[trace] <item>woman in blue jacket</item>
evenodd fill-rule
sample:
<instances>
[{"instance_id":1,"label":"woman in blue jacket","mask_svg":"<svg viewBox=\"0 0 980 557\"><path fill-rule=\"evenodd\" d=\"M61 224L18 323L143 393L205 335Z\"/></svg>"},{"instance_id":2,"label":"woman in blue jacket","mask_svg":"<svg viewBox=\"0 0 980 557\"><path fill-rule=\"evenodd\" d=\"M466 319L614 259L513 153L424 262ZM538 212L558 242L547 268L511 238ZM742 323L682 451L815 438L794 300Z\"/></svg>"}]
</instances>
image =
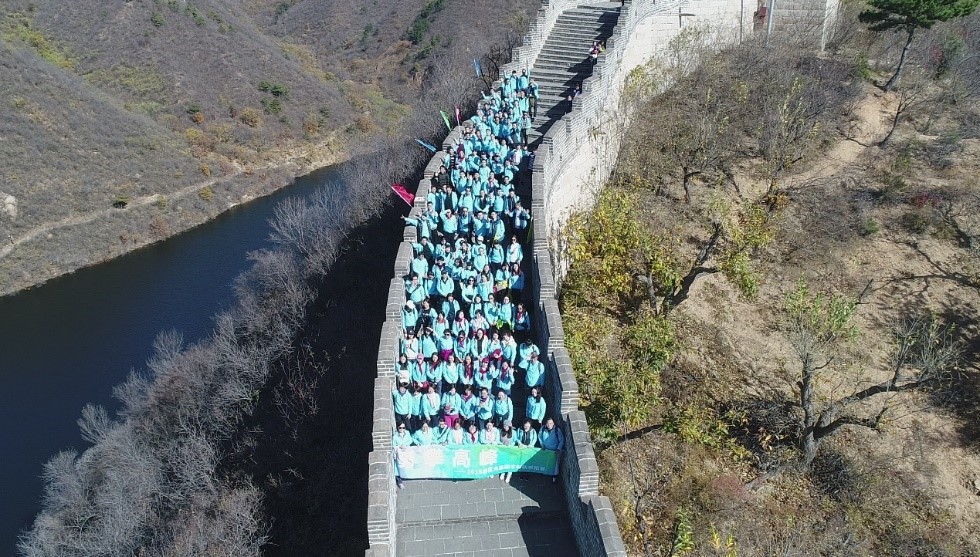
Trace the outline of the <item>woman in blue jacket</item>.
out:
<instances>
[{"instance_id":1,"label":"woman in blue jacket","mask_svg":"<svg viewBox=\"0 0 980 557\"><path fill-rule=\"evenodd\" d=\"M421 404L422 410L422 415L426 423L435 424L441 410L440 397L434 385L429 385L427 392L423 397Z\"/></svg>"},{"instance_id":2,"label":"woman in blue jacket","mask_svg":"<svg viewBox=\"0 0 980 557\"><path fill-rule=\"evenodd\" d=\"M424 420L423 407L423 393L419 390L414 390L412 397L412 414L410 420L411 429L416 430L419 428Z\"/></svg>"},{"instance_id":3,"label":"woman in blue jacket","mask_svg":"<svg viewBox=\"0 0 980 557\"><path fill-rule=\"evenodd\" d=\"M443 314L440 314L440 319L438 319L434 325L434 333L438 339L437 348L441 359L446 359L449 355L453 354L453 338L451 329Z\"/></svg>"},{"instance_id":4,"label":"woman in blue jacket","mask_svg":"<svg viewBox=\"0 0 980 557\"><path fill-rule=\"evenodd\" d=\"M486 388L481 388L479 397L477 401L476 412L476 418L477 424L481 429L488 423L492 423L494 399L489 394L489 390Z\"/></svg>"},{"instance_id":5,"label":"woman in blue jacket","mask_svg":"<svg viewBox=\"0 0 980 557\"><path fill-rule=\"evenodd\" d=\"M469 277L461 288L461 298L468 306L472 304L477 294L476 281L475 277Z\"/></svg>"},{"instance_id":6,"label":"woman in blue jacket","mask_svg":"<svg viewBox=\"0 0 980 557\"><path fill-rule=\"evenodd\" d=\"M444 392L452 387L453 389L459 382L459 364L456 360L455 356L450 349L445 359L441 363L441 376L443 383L443 392Z\"/></svg>"},{"instance_id":7,"label":"woman in blue jacket","mask_svg":"<svg viewBox=\"0 0 980 557\"><path fill-rule=\"evenodd\" d=\"M480 362L479 368L475 374L474 378L475 388L491 390L497 375L496 370L491 363L489 358L482 358Z\"/></svg>"},{"instance_id":8,"label":"woman in blue jacket","mask_svg":"<svg viewBox=\"0 0 980 557\"><path fill-rule=\"evenodd\" d=\"M517 446L531 448L536 447L538 438L537 431L532 427L532 423L528 420L525 420L521 428L515 431L514 439Z\"/></svg>"},{"instance_id":9,"label":"woman in blue jacket","mask_svg":"<svg viewBox=\"0 0 980 557\"><path fill-rule=\"evenodd\" d=\"M496 425L502 427L503 421L512 421L513 417L513 403L510 398L504 391L499 391L493 405L493 420Z\"/></svg>"},{"instance_id":10,"label":"woman in blue jacket","mask_svg":"<svg viewBox=\"0 0 980 557\"><path fill-rule=\"evenodd\" d=\"M535 387L531 389L531 394L527 399L525 411L527 419L529 420L535 429L539 428L544 419L546 414L547 404L540 392L539 388Z\"/></svg>"},{"instance_id":11,"label":"woman in blue jacket","mask_svg":"<svg viewBox=\"0 0 980 557\"><path fill-rule=\"evenodd\" d=\"M440 400L442 408L443 416L447 424L451 425L459 419L462 403L462 399L457 392L455 384L450 386L448 390L444 392Z\"/></svg>"},{"instance_id":12,"label":"woman in blue jacket","mask_svg":"<svg viewBox=\"0 0 980 557\"><path fill-rule=\"evenodd\" d=\"M505 358L500 365L500 371L496 381L496 385L500 392L506 393L508 397L510 396L515 382L515 376L511 367L508 361Z\"/></svg>"},{"instance_id":13,"label":"woman in blue jacket","mask_svg":"<svg viewBox=\"0 0 980 557\"><path fill-rule=\"evenodd\" d=\"M408 432L406 423L399 423L393 436L392 443L394 448L403 447L413 446L415 443L413 436Z\"/></svg>"},{"instance_id":14,"label":"woman in blue jacket","mask_svg":"<svg viewBox=\"0 0 980 557\"><path fill-rule=\"evenodd\" d=\"M393 411L395 415L395 420L396 424L407 423L410 417L412 408L412 395L408 391L406 385L402 384L397 389L393 390L392 395Z\"/></svg>"},{"instance_id":15,"label":"woman in blue jacket","mask_svg":"<svg viewBox=\"0 0 980 557\"><path fill-rule=\"evenodd\" d=\"M477 294L484 300L489 300L492 296L494 292L494 282L488 266L487 265L484 272L481 272L477 284Z\"/></svg>"},{"instance_id":16,"label":"woman in blue jacket","mask_svg":"<svg viewBox=\"0 0 980 557\"><path fill-rule=\"evenodd\" d=\"M437 392L442 390L442 370L441 363L437 354L433 354L431 358L427 361L426 374L426 380L429 386L435 388Z\"/></svg>"},{"instance_id":17,"label":"woman in blue jacket","mask_svg":"<svg viewBox=\"0 0 980 557\"><path fill-rule=\"evenodd\" d=\"M461 425L463 425L462 420L458 420L452 427L446 436L443 444L450 446L461 446L466 444L466 433Z\"/></svg>"},{"instance_id":18,"label":"woman in blue jacket","mask_svg":"<svg viewBox=\"0 0 980 557\"><path fill-rule=\"evenodd\" d=\"M437 441L433 430L427 422L423 422L419 430L418 430L413 434L414 444L420 446L432 445L437 444Z\"/></svg>"},{"instance_id":19,"label":"woman in blue jacket","mask_svg":"<svg viewBox=\"0 0 980 557\"><path fill-rule=\"evenodd\" d=\"M543 363L538 360L538 353L532 353L526 369L526 383L529 388L538 386L539 387L544 386L545 382L545 369Z\"/></svg>"},{"instance_id":20,"label":"woman in blue jacket","mask_svg":"<svg viewBox=\"0 0 980 557\"><path fill-rule=\"evenodd\" d=\"M405 304L402 310L402 324L405 331L415 333L419 320L419 313L415 306L414 302L410 300L405 303Z\"/></svg>"}]
</instances>

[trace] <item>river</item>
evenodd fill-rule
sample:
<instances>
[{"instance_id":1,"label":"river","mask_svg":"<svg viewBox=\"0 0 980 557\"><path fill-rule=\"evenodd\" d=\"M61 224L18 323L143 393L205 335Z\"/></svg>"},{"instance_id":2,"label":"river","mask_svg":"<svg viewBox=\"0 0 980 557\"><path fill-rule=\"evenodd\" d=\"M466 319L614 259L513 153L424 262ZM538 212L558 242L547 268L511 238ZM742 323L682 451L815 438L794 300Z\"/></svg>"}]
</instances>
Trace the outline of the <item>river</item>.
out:
<instances>
[{"instance_id":1,"label":"river","mask_svg":"<svg viewBox=\"0 0 980 557\"><path fill-rule=\"evenodd\" d=\"M0 299L0 494L0 555L13 554L18 534L29 526L40 507L43 463L59 451L71 448L85 450L76 422L85 403L96 403L115 409L111 388L125 379L131 369L142 369L151 352L151 344L159 331L174 329L182 332L186 343L201 338L212 328L214 314L231 303L233 279L249 265L245 254L268 245L269 221L277 203L290 196L306 196L338 175L329 167L297 179L294 184L271 195L234 208L201 225L169 239L109 261L48 282L33 289Z\"/></svg>"}]
</instances>

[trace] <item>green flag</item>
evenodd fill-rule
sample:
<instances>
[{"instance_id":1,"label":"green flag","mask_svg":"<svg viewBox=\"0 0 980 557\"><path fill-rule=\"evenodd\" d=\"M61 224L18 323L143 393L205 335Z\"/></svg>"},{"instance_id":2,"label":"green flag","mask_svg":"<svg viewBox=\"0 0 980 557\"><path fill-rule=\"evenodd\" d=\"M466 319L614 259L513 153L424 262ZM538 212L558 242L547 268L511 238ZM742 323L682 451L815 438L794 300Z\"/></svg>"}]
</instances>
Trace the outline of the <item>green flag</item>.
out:
<instances>
[{"instance_id":1,"label":"green flag","mask_svg":"<svg viewBox=\"0 0 980 557\"><path fill-rule=\"evenodd\" d=\"M447 130L451 131L452 129L450 122L447 115L444 111L440 111L440 113L447 127Z\"/></svg>"}]
</instances>

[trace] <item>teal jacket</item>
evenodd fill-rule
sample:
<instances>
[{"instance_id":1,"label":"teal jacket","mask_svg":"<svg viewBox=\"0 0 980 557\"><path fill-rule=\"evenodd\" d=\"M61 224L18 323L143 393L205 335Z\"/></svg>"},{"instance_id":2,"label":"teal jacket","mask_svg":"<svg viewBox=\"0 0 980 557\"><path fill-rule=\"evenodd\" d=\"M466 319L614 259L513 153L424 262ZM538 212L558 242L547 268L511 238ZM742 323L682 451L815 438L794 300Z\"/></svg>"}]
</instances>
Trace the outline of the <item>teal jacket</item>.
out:
<instances>
[{"instance_id":1,"label":"teal jacket","mask_svg":"<svg viewBox=\"0 0 980 557\"><path fill-rule=\"evenodd\" d=\"M512 421L513 419L513 403L509 397L505 397L503 401L498 398L494 399L494 405L493 412L495 416L500 417L505 420Z\"/></svg>"},{"instance_id":2,"label":"teal jacket","mask_svg":"<svg viewBox=\"0 0 980 557\"><path fill-rule=\"evenodd\" d=\"M433 429L429 428L427 432L423 429L420 429L413 434L413 439L416 445L423 446L437 444L438 442Z\"/></svg>"},{"instance_id":3,"label":"teal jacket","mask_svg":"<svg viewBox=\"0 0 980 557\"><path fill-rule=\"evenodd\" d=\"M404 394L400 393L397 389L392 392L393 404L393 410L395 414L403 415L407 415L411 414L412 404L412 393L406 390Z\"/></svg>"},{"instance_id":4,"label":"teal jacket","mask_svg":"<svg viewBox=\"0 0 980 557\"><path fill-rule=\"evenodd\" d=\"M538 439L537 432L532 428L525 432L523 428L515 429L514 436L514 441L518 446L533 447L537 445Z\"/></svg>"},{"instance_id":5,"label":"teal jacket","mask_svg":"<svg viewBox=\"0 0 980 557\"><path fill-rule=\"evenodd\" d=\"M440 409L440 402L437 393L435 402L430 401L429 394L422 395L422 415L430 419L438 417Z\"/></svg>"},{"instance_id":6,"label":"teal jacket","mask_svg":"<svg viewBox=\"0 0 980 557\"><path fill-rule=\"evenodd\" d=\"M408 431L404 429L404 433L396 432L394 433L392 443L394 447L405 447L414 445L415 441L412 435L408 433Z\"/></svg>"},{"instance_id":7,"label":"teal jacket","mask_svg":"<svg viewBox=\"0 0 980 557\"><path fill-rule=\"evenodd\" d=\"M539 386L543 386L545 383L545 369L543 363L539 361L536 362L530 361L527 366L526 381L528 388Z\"/></svg>"},{"instance_id":8,"label":"teal jacket","mask_svg":"<svg viewBox=\"0 0 980 557\"><path fill-rule=\"evenodd\" d=\"M555 428L549 432L543 425L538 434L538 439L543 449L554 450L564 450L564 436L561 430L556 424Z\"/></svg>"},{"instance_id":9,"label":"teal jacket","mask_svg":"<svg viewBox=\"0 0 980 557\"><path fill-rule=\"evenodd\" d=\"M484 401L477 396L477 406L476 413L479 418L483 420L488 420L492 418L493 412L494 399L488 397L486 401Z\"/></svg>"},{"instance_id":10,"label":"teal jacket","mask_svg":"<svg viewBox=\"0 0 980 557\"><path fill-rule=\"evenodd\" d=\"M446 444L446 442L452 429L448 427L437 427L432 430L433 434L436 444Z\"/></svg>"},{"instance_id":11,"label":"teal jacket","mask_svg":"<svg viewBox=\"0 0 980 557\"><path fill-rule=\"evenodd\" d=\"M444 393L443 392L440 403L444 410L447 405L451 408L446 413L450 415L459 414L462 404L462 400L459 394L453 394L448 391Z\"/></svg>"},{"instance_id":12,"label":"teal jacket","mask_svg":"<svg viewBox=\"0 0 980 557\"><path fill-rule=\"evenodd\" d=\"M526 414L527 418L541 422L545 419L547 405L543 395L536 401L534 397L530 396L527 398L526 409Z\"/></svg>"},{"instance_id":13,"label":"teal jacket","mask_svg":"<svg viewBox=\"0 0 980 557\"><path fill-rule=\"evenodd\" d=\"M460 414L464 419L470 420L475 417L476 412L479 402L479 396L474 395L468 399L464 399L461 395Z\"/></svg>"}]
</instances>

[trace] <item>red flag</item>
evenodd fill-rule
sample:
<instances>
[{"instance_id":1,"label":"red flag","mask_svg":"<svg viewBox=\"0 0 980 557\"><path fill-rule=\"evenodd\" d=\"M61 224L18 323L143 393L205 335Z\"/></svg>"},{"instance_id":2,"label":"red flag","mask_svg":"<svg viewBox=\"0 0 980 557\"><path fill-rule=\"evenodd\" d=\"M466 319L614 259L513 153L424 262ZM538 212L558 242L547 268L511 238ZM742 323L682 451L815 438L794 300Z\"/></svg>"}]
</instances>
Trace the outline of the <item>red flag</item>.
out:
<instances>
[{"instance_id":1,"label":"red flag","mask_svg":"<svg viewBox=\"0 0 980 557\"><path fill-rule=\"evenodd\" d=\"M457 123L457 125L461 125L461 115L460 110L458 106L455 107L455 112Z\"/></svg>"},{"instance_id":2,"label":"red flag","mask_svg":"<svg viewBox=\"0 0 980 557\"><path fill-rule=\"evenodd\" d=\"M414 194L406 190L405 186L401 184L394 184L390 187L397 195L411 207L414 202Z\"/></svg>"}]
</instances>

